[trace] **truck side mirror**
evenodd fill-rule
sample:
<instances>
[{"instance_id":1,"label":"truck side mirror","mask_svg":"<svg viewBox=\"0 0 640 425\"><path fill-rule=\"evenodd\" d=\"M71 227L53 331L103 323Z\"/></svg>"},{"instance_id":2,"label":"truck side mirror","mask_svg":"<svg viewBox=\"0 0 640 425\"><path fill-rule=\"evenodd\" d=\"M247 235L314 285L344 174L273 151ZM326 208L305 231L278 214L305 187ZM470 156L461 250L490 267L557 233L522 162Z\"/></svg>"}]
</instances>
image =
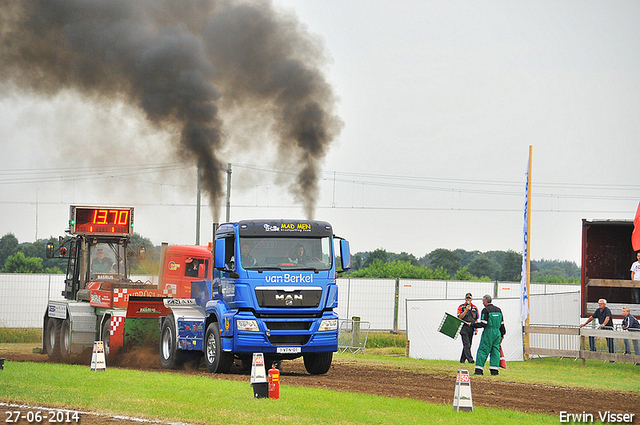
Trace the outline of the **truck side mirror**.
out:
<instances>
[{"instance_id":1,"label":"truck side mirror","mask_svg":"<svg viewBox=\"0 0 640 425\"><path fill-rule=\"evenodd\" d=\"M346 270L350 269L350 246L348 241L341 238L340 242L341 260L342 270L346 271Z\"/></svg>"},{"instance_id":2,"label":"truck side mirror","mask_svg":"<svg viewBox=\"0 0 640 425\"><path fill-rule=\"evenodd\" d=\"M53 258L54 248L54 244L52 243L47 243L46 246L46 258Z\"/></svg>"},{"instance_id":3,"label":"truck side mirror","mask_svg":"<svg viewBox=\"0 0 640 425\"><path fill-rule=\"evenodd\" d=\"M143 260L146 256L146 247L143 245L142 245L138 247L138 253L137 251L138 260Z\"/></svg>"},{"instance_id":4,"label":"truck side mirror","mask_svg":"<svg viewBox=\"0 0 640 425\"><path fill-rule=\"evenodd\" d=\"M226 242L224 238L215 240L214 263L214 267L219 270L225 270L225 246Z\"/></svg>"},{"instance_id":5,"label":"truck side mirror","mask_svg":"<svg viewBox=\"0 0 640 425\"><path fill-rule=\"evenodd\" d=\"M205 278L205 265L204 263L200 263L198 267L198 278L203 279Z\"/></svg>"}]
</instances>

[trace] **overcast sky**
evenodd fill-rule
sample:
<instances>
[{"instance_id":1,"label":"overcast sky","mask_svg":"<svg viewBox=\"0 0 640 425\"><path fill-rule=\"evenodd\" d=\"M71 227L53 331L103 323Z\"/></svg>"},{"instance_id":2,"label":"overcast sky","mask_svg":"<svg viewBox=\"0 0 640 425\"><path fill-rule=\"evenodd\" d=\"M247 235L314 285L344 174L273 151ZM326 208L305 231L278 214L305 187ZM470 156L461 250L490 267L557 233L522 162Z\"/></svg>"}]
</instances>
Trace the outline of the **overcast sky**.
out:
<instances>
[{"instance_id":1,"label":"overcast sky","mask_svg":"<svg viewBox=\"0 0 640 425\"><path fill-rule=\"evenodd\" d=\"M640 1L538 1L522 2L274 0L275 6L296 17L322 47L328 60L323 69L338 98L337 113L345 124L325 159L315 217L332 223L336 233L350 240L352 252L380 249L423 256L437 248L476 250L522 250L523 209L529 146L533 146L531 258L580 261L581 219L633 219L640 200ZM147 125L138 111L120 102L99 105L68 90L48 99L3 88L0 99L0 235L11 232L22 242L64 234L70 205L135 206L135 230L155 243L187 244L195 242L195 167L180 163L166 141L171 136ZM279 182L285 173L266 151L236 153L230 145L219 157L232 164L230 220L253 218L304 218L304 210ZM201 243L211 240L212 214L205 198L202 213Z\"/></svg>"}]
</instances>

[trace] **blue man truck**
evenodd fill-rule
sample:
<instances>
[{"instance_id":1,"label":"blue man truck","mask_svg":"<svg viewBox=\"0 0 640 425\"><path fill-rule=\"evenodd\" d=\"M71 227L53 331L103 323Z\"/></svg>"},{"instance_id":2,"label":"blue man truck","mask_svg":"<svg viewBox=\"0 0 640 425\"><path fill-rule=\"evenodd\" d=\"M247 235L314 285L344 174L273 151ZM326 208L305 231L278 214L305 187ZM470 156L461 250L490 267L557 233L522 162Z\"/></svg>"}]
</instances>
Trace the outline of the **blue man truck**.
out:
<instances>
[{"instance_id":1,"label":"blue man truck","mask_svg":"<svg viewBox=\"0 0 640 425\"><path fill-rule=\"evenodd\" d=\"M335 235L330 223L314 220L246 220L235 223L225 223L216 228L213 250L214 271L212 280L192 281L189 298L164 298L164 306L171 310L160 325L160 358L163 368L179 368L186 362L199 363L202 356L210 373L227 373L238 358L246 368L250 365L253 352L263 352L268 363L301 357L309 374L324 374L329 370L334 352L338 350L338 316L335 310L338 304L337 273L350 269L350 251L348 241Z\"/></svg>"}]
</instances>

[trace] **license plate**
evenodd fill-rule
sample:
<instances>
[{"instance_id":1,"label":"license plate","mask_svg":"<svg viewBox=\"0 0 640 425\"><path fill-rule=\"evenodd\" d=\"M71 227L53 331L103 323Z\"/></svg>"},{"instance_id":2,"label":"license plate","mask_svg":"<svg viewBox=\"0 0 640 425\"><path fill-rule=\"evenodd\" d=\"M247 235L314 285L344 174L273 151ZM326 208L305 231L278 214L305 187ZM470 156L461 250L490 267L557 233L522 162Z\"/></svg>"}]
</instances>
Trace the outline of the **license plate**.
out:
<instances>
[{"instance_id":1,"label":"license plate","mask_svg":"<svg viewBox=\"0 0 640 425\"><path fill-rule=\"evenodd\" d=\"M278 347L277 349L277 353L280 354L294 354L301 353L301 347Z\"/></svg>"}]
</instances>

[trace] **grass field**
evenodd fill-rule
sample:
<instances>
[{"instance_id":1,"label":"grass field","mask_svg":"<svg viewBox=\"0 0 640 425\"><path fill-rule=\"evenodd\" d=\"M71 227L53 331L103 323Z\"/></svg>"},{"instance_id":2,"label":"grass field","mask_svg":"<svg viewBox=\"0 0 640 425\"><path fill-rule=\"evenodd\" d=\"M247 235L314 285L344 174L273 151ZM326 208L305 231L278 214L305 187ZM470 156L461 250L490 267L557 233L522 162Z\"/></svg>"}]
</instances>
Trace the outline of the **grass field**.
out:
<instances>
[{"instance_id":1,"label":"grass field","mask_svg":"<svg viewBox=\"0 0 640 425\"><path fill-rule=\"evenodd\" d=\"M0 397L7 401L61 408L70 408L114 414L197 423L230 424L366 424L471 424L504 423L533 424L558 423L558 417L476 407L474 413L454 412L450 405L438 405L412 400L306 388L282 386L280 399L254 399L250 383L162 372L146 372L113 368L105 372L93 372L86 366L44 363L12 363L1 372Z\"/></svg>"},{"instance_id":2,"label":"grass field","mask_svg":"<svg viewBox=\"0 0 640 425\"><path fill-rule=\"evenodd\" d=\"M558 424L558 415L543 415L475 406L474 413L453 412L450 404L440 405L414 400L282 385L280 400L254 399L249 381L245 382L157 371L140 371L111 368L106 372L91 371L87 366L48 363L10 362L0 373L0 401L74 409L192 423L229 424L442 424ZM629 364L612 364L599 361L588 361L585 367L582 362L568 359L548 358L509 363L509 372L495 378L501 380L555 386L624 391L633 394L640 394L640 368ZM374 339L378 348L368 348L365 354L337 354L335 358L376 366L399 368L421 374L449 374L459 366L456 362L413 359L402 357L402 337L393 336L389 343L383 335ZM29 337L34 342L24 342L25 336L19 332L17 336L0 331L0 352L8 347L29 352L40 345L38 333ZM6 344L7 340L18 340L18 344Z\"/></svg>"}]
</instances>

